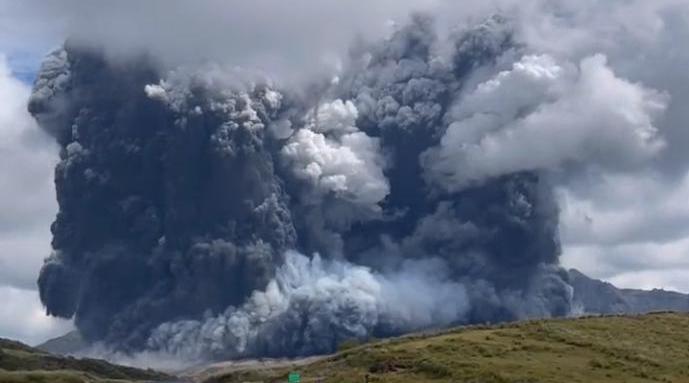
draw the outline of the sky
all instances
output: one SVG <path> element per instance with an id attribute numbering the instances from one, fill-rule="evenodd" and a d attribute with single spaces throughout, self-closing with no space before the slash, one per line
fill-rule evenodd
<path id="1" fill-rule="evenodd" d="M 347 1 L 328 0 L 180 1 L 65 1 L 0 0 L 0 210 L 0 300 L 4 305 L 0 313 L 0 336 L 36 343 L 71 329 L 71 323 L 46 317 L 37 296 L 35 281 L 43 259 L 51 253 L 49 227 L 57 210 L 52 176 L 58 153 L 54 143 L 40 131 L 26 109 L 32 80 L 44 55 L 67 38 L 104 48 L 114 60 L 145 49 L 170 67 L 214 60 L 270 73 L 279 81 L 300 83 L 315 73 L 337 73 L 353 40 L 383 38 L 416 9 L 435 15 L 441 27 L 469 24 L 497 11 L 515 18 L 520 38 L 534 55 L 545 54 L 557 60 L 583 66 L 586 58 L 599 57 L 621 82 L 652 93 L 662 107 L 655 111 L 652 123 L 661 144 L 634 164 L 621 161 L 571 169 L 556 169 L 553 175 L 561 210 L 562 262 L 565 267 L 574 267 L 591 276 L 609 281 L 622 288 L 661 288 L 689 292 L 689 136 L 689 107 L 689 51 L 680 44 L 689 38 L 689 0 L 583 0 L 577 1 L 517 0 L 389 0 Z M 529 140 L 525 152 L 537 150 L 550 142 Z M 613 144 L 599 148 L 606 155 L 617 147 Z"/>
<path id="2" fill-rule="evenodd" d="M 36 273 L 42 265 L 42 260 L 50 251 L 50 236 L 49 226 L 57 210 L 52 179 L 53 170 L 57 157 L 57 148 L 50 138 L 46 137 L 26 110 L 26 102 L 30 93 L 30 87 L 13 73 L 7 58 L 0 53 L 0 135 L 0 188 L 2 195 L 0 199 L 0 209 L 3 213 L 0 219 L 0 300 L 3 306 L 0 312 L 0 336 L 16 338 L 33 343 L 65 331 L 71 327 L 67 322 L 46 318 L 36 291 Z"/>

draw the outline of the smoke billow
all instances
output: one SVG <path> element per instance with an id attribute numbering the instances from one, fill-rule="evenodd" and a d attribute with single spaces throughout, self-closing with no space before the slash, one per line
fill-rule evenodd
<path id="1" fill-rule="evenodd" d="M 323 261 L 317 254 L 313 259 L 288 251 L 284 264 L 278 268 L 275 278 L 261 291 L 257 291 L 240 307 L 231 307 L 216 316 L 209 314 L 199 320 L 189 320 L 162 324 L 154 331 L 147 344 L 150 348 L 191 359 L 207 354 L 217 358 L 229 358 L 266 355 L 299 355 L 331 352 L 342 340 L 367 337 L 374 333 L 394 332 L 399 333 L 417 328 L 448 325 L 464 317 L 468 304 L 464 288 L 461 284 L 447 280 L 441 262 L 411 262 L 397 271 L 383 275 L 373 272 L 367 268 L 340 261 Z"/>
<path id="2" fill-rule="evenodd" d="M 55 176 L 60 210 L 52 227 L 54 252 L 47 260 L 39 277 L 40 296 L 50 314 L 73 319 L 85 338 L 125 352 L 152 350 L 193 358 L 301 355 L 333 351 L 341 341 L 467 323 L 569 315 L 573 293 L 566 272 L 559 268 L 558 209 L 547 173 L 591 161 L 597 166 L 642 161 L 663 147 L 652 122 L 665 105 L 665 96 L 617 77 L 599 55 L 575 64 L 531 52 L 516 39 L 508 21 L 498 17 L 440 38 L 430 17 L 416 16 L 382 43 L 357 45 L 340 76 L 310 94 L 277 86 L 259 75 L 212 66 L 163 72 L 147 57 L 112 62 L 100 51 L 70 42 L 45 60 L 28 107 L 44 129 L 54 135 L 62 148 Z M 540 147 L 536 136 L 552 137 L 550 148 Z M 556 115 L 577 116 L 563 125 Z"/>

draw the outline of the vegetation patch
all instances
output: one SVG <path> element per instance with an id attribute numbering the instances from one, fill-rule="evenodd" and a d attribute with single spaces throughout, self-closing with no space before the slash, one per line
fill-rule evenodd
<path id="1" fill-rule="evenodd" d="M 170 376 L 150 369 L 144 370 L 112 364 L 102 360 L 94 359 L 82 359 L 58 356 L 45 352 L 11 340 L 0 339 L 0 383 L 22 383 L 26 382 L 39 383 L 71 383 L 96 382 L 100 383 L 115 382 L 143 382 L 171 380 Z"/>
<path id="2" fill-rule="evenodd" d="M 680 383 L 689 382 L 689 314 L 667 313 L 655 313 L 641 316 L 608 316 L 567 319 L 539 320 L 492 326 L 471 326 L 442 332 L 419 334 L 365 344 L 348 344 L 345 350 L 333 356 L 299 367 L 304 382 L 360 383 L 365 381 L 402 383 L 411 382 L 473 382 L 480 383 L 577 382 L 675 382 Z M 289 372 L 286 367 L 214 376 L 212 382 L 225 383 L 247 381 L 282 382 Z"/>

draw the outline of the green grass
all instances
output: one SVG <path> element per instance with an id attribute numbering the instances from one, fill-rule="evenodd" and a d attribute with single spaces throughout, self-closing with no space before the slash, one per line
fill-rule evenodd
<path id="1" fill-rule="evenodd" d="M 72 371 L 68 370 L 60 371 L 6 371 L 0 370 L 0 382 L 5 383 L 81 383 L 88 382 L 101 383 L 132 382 L 125 380 L 115 380 L 105 379 L 78 371 Z"/>
<path id="2" fill-rule="evenodd" d="M 92 359 L 80 359 L 53 355 L 10 340 L 0 339 L 0 383 L 22 383 L 29 382 L 40 383 L 44 382 L 49 383 L 96 382 L 100 383 L 113 382 L 139 382 L 171 379 L 169 376 L 153 370 L 143 370 L 111 364 L 102 360 Z"/>
<path id="3" fill-rule="evenodd" d="M 411 336 L 351 347 L 329 358 L 295 369 L 303 374 L 303 381 L 315 381 L 316 377 L 332 383 L 364 382 L 364 376 L 369 375 L 369 382 L 525 382 L 689 382 L 689 314 L 658 313 L 639 316 L 621 316 L 531 321 L 490 327 L 468 327 L 441 333 Z M 289 368 L 257 371 L 241 371 L 213 378 L 208 382 L 275 381 L 285 382 Z"/>

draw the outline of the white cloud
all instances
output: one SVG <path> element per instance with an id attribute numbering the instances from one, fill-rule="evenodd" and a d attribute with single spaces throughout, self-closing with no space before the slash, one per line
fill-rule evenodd
<path id="1" fill-rule="evenodd" d="M 640 288 L 644 289 L 661 288 L 689 293 L 689 260 L 687 256 L 689 252 L 689 237 L 679 240 L 660 243 L 649 242 L 614 245 L 568 245 L 564 247 L 562 261 L 565 267 L 578 269 L 590 277 L 602 279 L 610 282 L 621 288 Z"/>
<path id="2" fill-rule="evenodd" d="M 73 326 L 70 321 L 63 320 L 47 317 L 39 300 L 37 291 L 21 289 L 9 286 L 0 286 L 0 302 L 2 302 L 2 310 L 0 310 L 0 337 L 13 339 L 22 341 L 31 345 L 35 345 L 53 337 L 61 335 L 71 330 Z"/>
<path id="3" fill-rule="evenodd" d="M 627 243 L 633 243 L 674 241 L 686 237 L 689 224 L 689 204 L 686 199 L 689 194 L 689 173 L 677 181 L 667 180 L 656 172 L 648 171 L 629 174 L 609 174 L 596 176 L 596 184 L 589 181 L 577 181 L 571 184 L 569 188 L 560 191 L 563 236 L 569 243 L 579 245 L 619 245 Z"/>
<path id="4" fill-rule="evenodd" d="M 359 112 L 351 101 L 334 100 L 336 101 L 321 104 L 312 115 L 311 119 L 304 128 L 297 131 L 282 149 L 282 154 L 291 165 L 296 176 L 310 183 L 324 195 L 332 193 L 337 197 L 374 211 L 380 210 L 378 204 L 389 194 L 389 184 L 383 173 L 385 161 L 380 151 L 378 139 L 369 136 L 358 130 L 354 123 Z"/>
<path id="5" fill-rule="evenodd" d="M 574 267 L 590 275 L 618 283 L 626 287 L 645 287 L 652 286 L 676 289 L 689 292 L 689 235 L 689 204 L 686 199 L 689 194 L 689 172 L 678 181 L 664 179 L 663 175 L 653 171 L 648 171 L 631 174 L 595 175 L 596 183 L 586 180 L 578 180 L 558 192 L 561 209 L 561 224 L 564 247 L 563 263 L 568 267 Z"/>
<path id="6" fill-rule="evenodd" d="M 283 80 L 311 78 L 315 75 L 336 71 L 346 54 L 353 39 L 359 36 L 378 38 L 389 32 L 389 19 L 404 21 L 411 10 L 433 8 L 441 0 L 376 0 L 371 2 L 330 0 L 298 0 L 292 1 L 270 0 L 237 1 L 215 0 L 188 1 L 184 0 L 152 0 L 143 2 L 136 0 L 96 1 L 65 0 L 58 2 L 48 2 L 37 0 L 0 0 L 0 36 L 4 35 L 4 28 L 12 38 L 0 39 L 0 49 L 4 46 L 15 53 L 24 50 L 19 42 L 30 42 L 42 54 L 52 45 L 60 43 L 59 37 L 69 36 L 76 41 L 105 47 L 106 51 L 114 57 L 144 50 L 149 51 L 153 57 L 167 64 L 194 63 L 218 60 L 229 64 L 264 71 Z"/>
<path id="7" fill-rule="evenodd" d="M 620 288 L 625 288 L 644 289 L 648 290 L 655 289 L 661 289 L 686 293 L 689 293 L 689 280 L 686 275 L 689 275 L 689 267 L 658 270 L 651 269 L 634 272 L 622 272 L 608 279 L 609 281 Z"/>
<path id="8" fill-rule="evenodd" d="M 50 241 L 49 224 L 57 210 L 52 179 L 54 166 L 57 160 L 57 148 L 50 138 L 44 136 L 26 109 L 26 104 L 30 91 L 27 86 L 12 77 L 4 59 L 0 55 L 0 136 L 0 189 L 2 193 L 0 200 L 0 209 L 3 213 L 0 219 L 0 247 L 3 251 L 0 255 L 0 284 L 7 280 L 12 280 L 23 287 L 27 287 L 29 278 L 34 280 L 43 258 L 50 253 Z"/>
<path id="9" fill-rule="evenodd" d="M 0 300 L 3 304 L 0 316 L 0 335 L 31 342 L 42 340 L 66 328 L 62 322 L 46 317 L 37 296 L 35 281 L 44 258 L 50 253 L 50 224 L 57 210 L 53 180 L 53 170 L 58 157 L 56 145 L 41 132 L 25 107 L 31 90 L 26 85 L 12 77 L 4 56 L 0 55 L 0 159 L 0 236 Z"/>
<path id="10" fill-rule="evenodd" d="M 459 99 L 452 116 L 453 121 L 441 141 L 440 147 L 429 151 L 424 159 L 431 176 L 437 183 L 449 190 L 458 190 L 472 183 L 479 183 L 487 179 L 515 172 L 542 169 L 557 170 L 570 163 L 600 166 L 614 170 L 640 164 L 657 153 L 665 145 L 658 136 L 654 121 L 665 108 L 666 97 L 657 92 L 629 82 L 616 76 L 602 55 L 587 57 L 576 67 L 567 63 L 559 64 L 549 55 L 526 55 L 509 70 L 503 71 Z"/>

